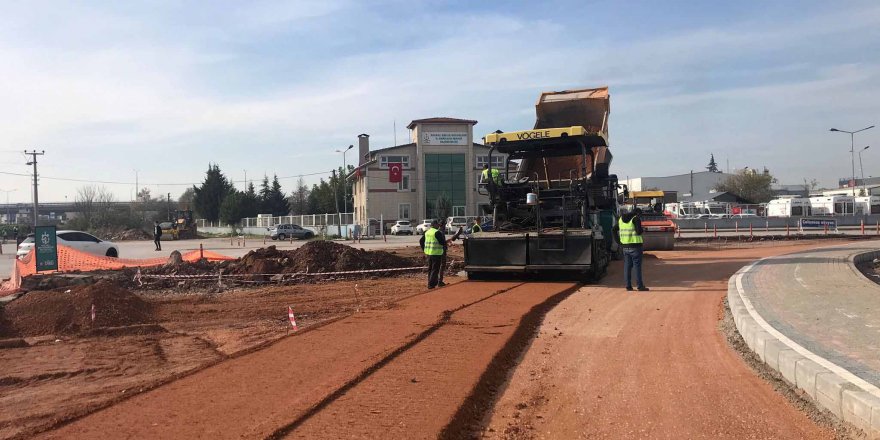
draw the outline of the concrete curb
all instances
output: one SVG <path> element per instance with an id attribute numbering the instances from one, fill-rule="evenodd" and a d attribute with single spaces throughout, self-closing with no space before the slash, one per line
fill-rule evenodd
<path id="1" fill-rule="evenodd" d="M 742 282 L 743 276 L 764 260 L 760 260 L 741 269 L 728 280 L 728 302 L 736 327 L 748 346 L 767 365 L 781 374 L 788 383 L 806 392 L 818 406 L 827 410 L 863 431 L 872 439 L 880 439 L 880 390 L 849 372 L 792 341 L 768 324 L 756 311 L 744 294 L 750 287 Z M 880 254 L 880 250 L 856 255 L 847 261 L 857 276 L 862 276 L 854 264 L 875 258 Z"/>

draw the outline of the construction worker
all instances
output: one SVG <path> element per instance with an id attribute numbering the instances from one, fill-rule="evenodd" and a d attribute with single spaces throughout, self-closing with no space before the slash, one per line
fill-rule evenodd
<path id="1" fill-rule="evenodd" d="M 470 233 L 472 234 L 476 234 L 477 233 L 482 232 L 482 230 L 478 219 L 474 219 L 473 222 Z"/>
<path id="2" fill-rule="evenodd" d="M 428 262 L 428 289 L 432 289 L 436 287 L 445 285 L 441 280 L 441 273 L 443 269 L 443 260 L 447 250 L 447 242 L 444 234 L 438 229 L 441 225 L 439 220 L 435 219 L 431 221 L 431 226 L 420 239 L 420 246 L 425 254 Z"/>
<path id="3" fill-rule="evenodd" d="M 638 291 L 650 291 L 644 284 L 641 267 L 643 251 L 643 230 L 640 217 L 641 213 L 641 209 L 635 208 L 632 212 L 626 213 L 619 218 L 617 223 L 613 228 L 613 234 L 617 242 L 622 246 L 624 257 L 624 274 L 626 289 L 628 291 L 632 291 L 631 272 L 635 272 Z"/>
<path id="4" fill-rule="evenodd" d="M 162 229 L 158 221 L 154 221 L 154 240 L 155 250 L 157 251 L 161 251 L 161 243 Z"/>
<path id="5" fill-rule="evenodd" d="M 491 179 L 495 184 L 496 186 L 500 186 L 502 181 L 501 179 L 500 172 L 497 168 L 491 168 Z M 484 165 L 481 177 L 481 181 L 488 184 L 489 182 L 490 171 L 488 165 L 489 164 Z"/>

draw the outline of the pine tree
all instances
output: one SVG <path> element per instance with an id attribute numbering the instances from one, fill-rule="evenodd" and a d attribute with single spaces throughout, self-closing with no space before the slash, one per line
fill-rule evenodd
<path id="1" fill-rule="evenodd" d="M 246 191 L 242 195 L 241 208 L 243 217 L 256 217 L 260 212 L 260 201 L 252 182 L 249 183 Z"/>
<path id="2" fill-rule="evenodd" d="M 720 171 L 717 166 L 717 164 L 714 158 L 714 154 L 710 154 L 710 161 L 706 169 L 710 172 L 716 173 L 720 173 Z"/>
<path id="3" fill-rule="evenodd" d="M 280 216 L 289 215 L 290 211 L 290 207 L 285 194 L 282 190 L 278 177 L 275 174 L 264 205 L 273 216 Z"/>
<path id="4" fill-rule="evenodd" d="M 220 216 L 220 207 L 225 197 L 234 189 L 232 185 L 220 170 L 218 165 L 214 164 L 209 164 L 205 180 L 201 186 L 197 187 L 193 186 L 193 205 L 195 210 L 200 216 L 206 220 L 214 222 L 219 220 Z"/>

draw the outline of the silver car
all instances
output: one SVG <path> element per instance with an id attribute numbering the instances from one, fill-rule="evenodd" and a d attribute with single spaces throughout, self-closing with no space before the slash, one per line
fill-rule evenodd
<path id="1" fill-rule="evenodd" d="M 272 240 L 284 240 L 290 238 L 305 239 L 309 239 L 315 236 L 314 232 L 298 225 L 290 224 L 280 224 L 270 228 L 268 228 Z"/>

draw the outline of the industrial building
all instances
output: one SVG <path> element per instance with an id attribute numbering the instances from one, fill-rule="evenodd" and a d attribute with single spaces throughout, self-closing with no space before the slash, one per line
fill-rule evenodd
<path id="1" fill-rule="evenodd" d="M 676 192 L 678 201 L 706 201 L 735 202 L 735 196 L 728 193 L 715 191 L 716 186 L 729 178 L 732 174 L 704 171 L 677 175 L 661 177 L 642 177 L 621 179 L 621 183 L 625 183 L 630 191 L 661 190 L 667 192 Z"/>
<path id="2" fill-rule="evenodd" d="M 438 199 L 444 198 L 450 202 L 452 216 L 482 216 L 489 205 L 489 196 L 478 193 L 478 185 L 483 167 L 489 159 L 489 147 L 474 142 L 473 127 L 478 121 L 445 117 L 435 117 L 424 119 L 413 120 L 408 126 L 410 133 L 409 143 L 374 150 L 370 150 L 369 134 L 358 135 L 358 165 L 349 176 L 353 181 L 353 193 L 355 222 L 364 225 L 371 219 L 382 219 L 386 225 L 397 220 L 419 220 L 438 217 L 436 206 Z M 502 168 L 506 159 L 503 155 L 492 155 L 492 167 Z"/>

